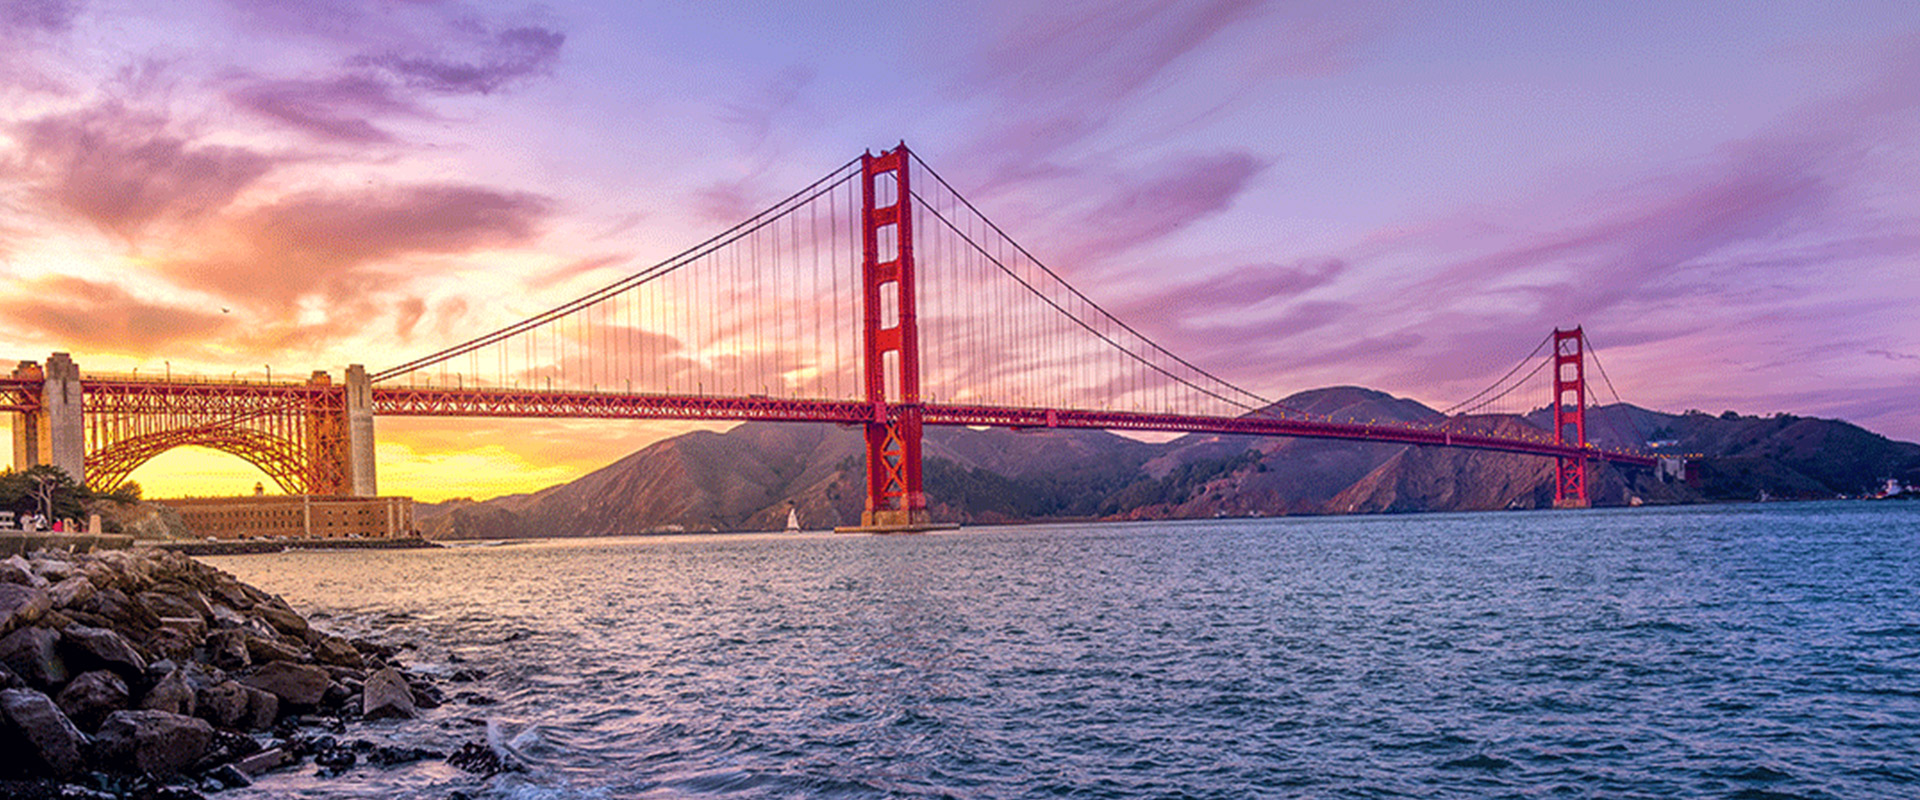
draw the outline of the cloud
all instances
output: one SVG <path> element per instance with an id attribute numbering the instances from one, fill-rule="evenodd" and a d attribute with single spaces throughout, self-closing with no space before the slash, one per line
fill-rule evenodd
<path id="1" fill-rule="evenodd" d="M 263 80 L 251 82 L 230 91 L 227 96 L 237 106 L 288 125 L 322 140 L 363 144 L 389 143 L 393 140 L 391 134 L 373 124 L 371 118 L 383 116 L 423 116 L 424 112 L 415 104 L 397 96 L 387 82 L 364 75 L 341 75 L 330 78 L 311 80 Z"/>
<path id="2" fill-rule="evenodd" d="M 721 111 L 719 119 L 742 134 L 741 150 L 751 153 L 765 145 L 773 130 L 775 120 L 796 105 L 804 89 L 811 84 L 815 76 L 814 69 L 797 65 L 786 68 L 749 97 L 726 104 Z"/>
<path id="3" fill-rule="evenodd" d="M 69 31 L 82 5 L 81 0 L 9 0 L 0 6 L 0 33 L 11 35 L 26 33 L 38 33 L 59 34 Z"/>
<path id="4" fill-rule="evenodd" d="M 522 244 L 534 238 L 552 211 L 552 203 L 541 196 L 454 184 L 431 184 L 358 191 L 314 192 L 295 195 L 229 217 L 206 233 L 212 243 L 204 254 L 176 256 L 163 262 L 160 268 L 177 282 L 244 302 L 285 309 L 306 297 L 333 299 L 365 298 L 409 279 L 396 265 L 412 256 L 463 253 Z"/>
<path id="5" fill-rule="evenodd" d="M 113 101 L 78 111 L 46 116 L 16 126 L 19 154 L 10 171 L 37 185 L 37 193 L 59 208 L 122 238 L 136 239 L 150 224 L 161 221 L 192 221 L 225 207 L 242 191 L 275 166 L 275 158 L 239 147 L 199 144 L 168 131 L 168 121 L 160 115 L 136 111 Z"/>
<path id="6" fill-rule="evenodd" d="M 160 304 L 138 298 L 119 286 L 64 276 L 53 276 L 32 282 L 0 297 L 0 316 L 9 328 L 64 347 L 108 352 L 147 355 L 184 347 L 195 351 L 208 338 L 224 331 L 230 318 L 211 310 L 195 310 Z"/>
<path id="7" fill-rule="evenodd" d="M 490 94 L 523 79 L 542 76 L 550 72 L 566 39 L 565 34 L 544 27 L 524 26 L 510 28 L 468 44 L 461 52 L 451 54 L 396 51 L 363 57 L 358 62 L 382 69 L 409 86 L 441 94 Z"/>
<path id="8" fill-rule="evenodd" d="M 1897 352 L 1881 349 L 1866 350 L 1866 354 L 1892 361 L 1920 361 L 1920 355 Z"/>
<path id="9" fill-rule="evenodd" d="M 1322 76 L 1348 69 L 1359 49 L 1379 33 L 1381 13 L 1374 3 L 1344 3 L 1330 10 L 1306 4 L 1279 5 L 1249 0 L 1125 0 L 1035 5 L 995 19 L 952 91 L 968 98 L 991 97 L 991 109 L 959 156 L 993 187 L 1076 170 L 1077 154 L 1145 95 L 1195 83 L 1187 98 L 1217 111 L 1271 78 Z M 1179 112 L 1148 125 L 1159 139 L 1172 134 L 1163 128 L 1197 125 L 1208 113 Z"/>
<path id="10" fill-rule="evenodd" d="M 1102 232 L 1077 244 L 1066 254 L 1071 261 L 1096 261 L 1176 233 L 1190 224 L 1226 209 L 1245 189 L 1248 183 L 1267 168 L 1269 164 L 1244 151 L 1182 158 L 1141 179 L 1120 185 L 1107 199 L 1083 218 L 1084 229 Z"/>

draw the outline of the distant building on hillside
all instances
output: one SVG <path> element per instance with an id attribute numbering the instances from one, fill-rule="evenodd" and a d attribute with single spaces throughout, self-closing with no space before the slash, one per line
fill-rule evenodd
<path id="1" fill-rule="evenodd" d="M 333 539 L 342 538 L 397 538 L 415 535 L 413 503 L 410 497 L 344 497 L 301 495 L 291 496 L 258 494 L 244 497 L 170 499 L 155 501 L 177 510 L 188 529 L 198 536 L 222 539 L 297 538 Z"/>

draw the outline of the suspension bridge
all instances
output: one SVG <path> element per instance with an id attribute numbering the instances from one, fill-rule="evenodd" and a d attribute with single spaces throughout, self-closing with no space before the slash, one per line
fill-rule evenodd
<path id="1" fill-rule="evenodd" d="M 833 423 L 865 429 L 866 449 L 864 530 L 916 530 L 932 526 L 922 474 L 921 434 L 925 425 L 1065 428 L 1304 437 L 1480 449 L 1553 459 L 1556 506 L 1586 506 L 1590 462 L 1653 466 L 1656 457 L 1634 448 L 1599 448 L 1587 436 L 1589 342 L 1581 328 L 1556 330 L 1508 374 L 1431 424 L 1331 418 L 1292 409 L 1236 385 L 1164 348 L 1064 281 L 903 145 L 879 154 L 865 153 L 774 205 L 687 250 L 576 299 L 459 344 L 375 372 L 351 365 L 337 384 L 327 372 L 282 382 L 147 375 L 84 375 L 64 352 L 0 376 L 0 410 L 13 412 L 15 465 L 53 464 L 98 490 L 111 490 L 158 453 L 190 444 L 228 452 L 257 466 L 289 494 L 375 496 L 374 419 L 379 416 L 718 420 Z M 1475 423 L 1476 416 L 1530 397 L 1553 409 L 1550 430 L 1499 434 Z"/>

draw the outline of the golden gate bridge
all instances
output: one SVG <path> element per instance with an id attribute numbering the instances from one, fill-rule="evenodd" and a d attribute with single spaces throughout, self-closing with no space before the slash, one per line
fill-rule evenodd
<path id="1" fill-rule="evenodd" d="M 98 490 L 112 490 L 148 459 L 175 447 L 197 445 L 231 453 L 260 468 L 288 494 L 374 496 L 373 421 L 376 416 L 729 420 L 835 423 L 865 430 L 866 493 L 861 530 L 916 530 L 932 525 L 922 474 L 921 435 L 925 425 L 1063 428 L 1305 437 L 1481 449 L 1554 459 L 1556 505 L 1585 507 L 1590 462 L 1653 466 L 1657 458 L 1634 447 L 1603 448 L 1588 439 L 1590 345 L 1581 327 L 1555 331 L 1507 375 L 1430 423 L 1328 418 L 1293 409 L 1240 387 L 1169 351 L 1073 287 L 1010 237 L 903 144 L 879 154 L 865 153 L 790 196 L 687 250 L 569 302 L 454 346 L 375 372 L 351 365 L 339 384 L 323 371 L 299 382 L 82 374 L 69 355 L 57 353 L 44 364 L 25 362 L 0 380 L 0 409 L 15 413 L 15 465 L 53 463 Z M 1545 390 L 1553 426 L 1536 434 L 1497 433 L 1477 419 Z"/>

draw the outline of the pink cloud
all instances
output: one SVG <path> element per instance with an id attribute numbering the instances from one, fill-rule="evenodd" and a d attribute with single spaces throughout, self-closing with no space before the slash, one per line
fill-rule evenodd
<path id="1" fill-rule="evenodd" d="M 393 283 L 392 261 L 416 255 L 463 253 L 490 247 L 514 246 L 532 240 L 551 211 L 551 202 L 539 196 L 453 184 L 437 184 L 347 192 L 300 194 L 232 216 L 208 233 L 221 243 L 202 255 L 185 254 L 166 260 L 161 268 L 177 282 L 242 301 L 283 308 L 310 294 L 340 300 L 376 294 Z"/>
<path id="2" fill-rule="evenodd" d="M 373 118 L 385 116 L 419 117 L 424 113 L 418 106 L 397 96 L 386 82 L 363 75 L 342 75 L 322 80 L 265 80 L 248 83 L 229 92 L 227 97 L 242 108 L 293 127 L 322 140 L 366 144 L 389 143 L 393 136 L 373 123 Z"/>
<path id="3" fill-rule="evenodd" d="M 1177 232 L 1194 222 L 1225 210 L 1253 179 L 1267 168 L 1267 163 L 1247 153 L 1235 152 L 1179 159 L 1158 169 L 1154 174 L 1122 186 L 1083 218 L 1085 227 L 1102 233 L 1082 241 L 1065 254 L 1066 262 L 1097 261 Z"/>
<path id="4" fill-rule="evenodd" d="M 155 221 L 192 221 L 225 207 L 243 190 L 275 166 L 275 159 L 244 148 L 199 144 L 169 132 L 165 117 L 133 110 L 117 103 L 106 103 L 79 111 L 42 117 L 17 126 L 20 149 L 11 170 L 36 186 L 36 193 L 68 213 L 121 237 L 134 239 Z"/>
<path id="5" fill-rule="evenodd" d="M 60 346 L 140 355 L 184 349 L 195 353 L 207 338 L 225 332 L 232 318 L 212 310 L 196 310 L 141 300 L 119 286 L 63 276 L 45 278 L 20 291 L 0 296 L 0 316 L 11 329 Z"/>
<path id="6" fill-rule="evenodd" d="M 490 94 L 524 80 L 549 74 L 567 37 L 558 31 L 536 26 L 522 26 L 509 28 L 468 43 L 458 51 L 449 53 L 420 44 L 406 50 L 396 50 L 363 57 L 357 61 L 386 71 L 407 85 L 440 94 Z"/>
<path id="7" fill-rule="evenodd" d="M 9 0 L 4 4 L 0 4 L 0 31 L 10 35 L 24 33 L 64 33 L 69 30 L 82 5 L 81 0 Z"/>

